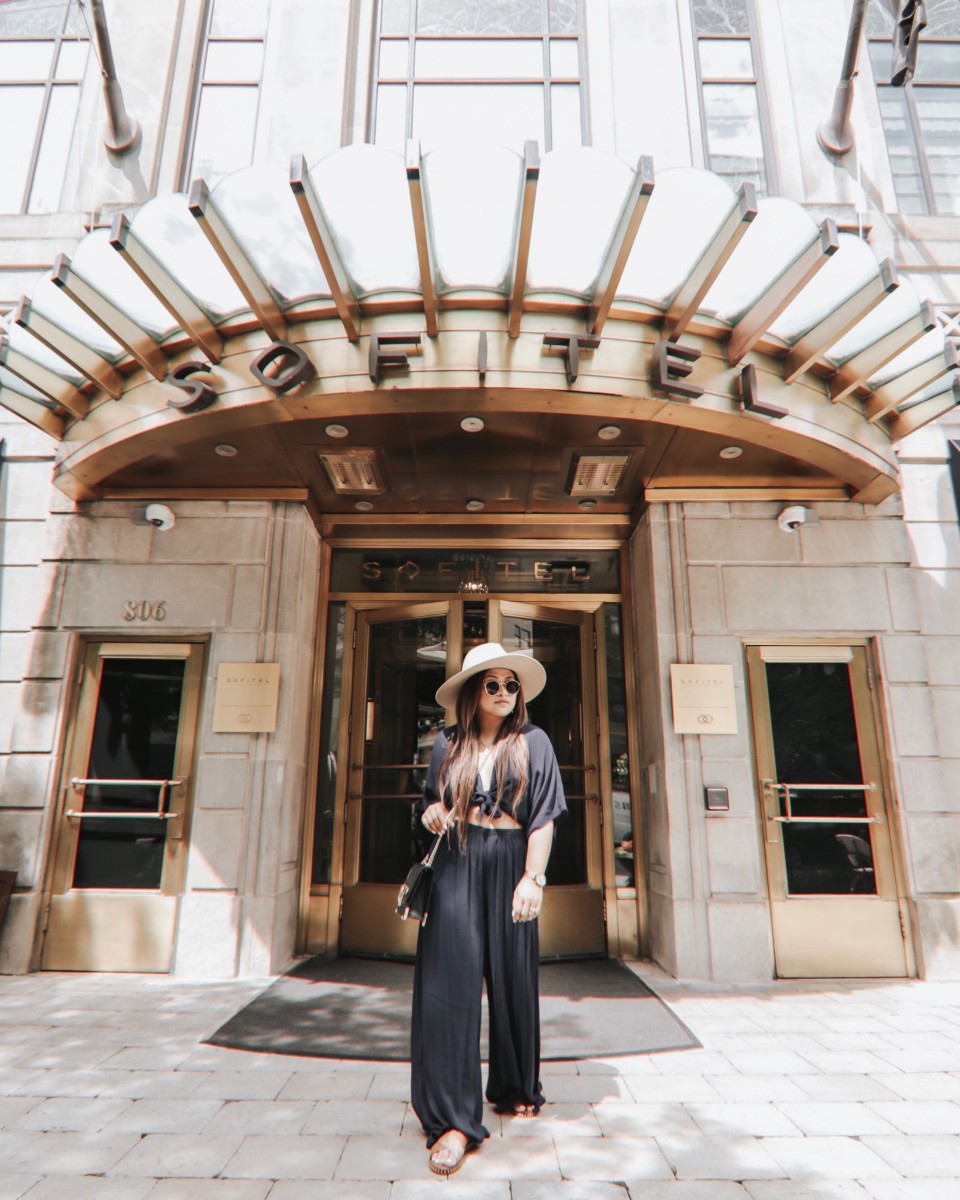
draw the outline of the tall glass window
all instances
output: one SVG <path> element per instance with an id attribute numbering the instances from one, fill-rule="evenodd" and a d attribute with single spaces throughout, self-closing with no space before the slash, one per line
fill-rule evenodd
<path id="1" fill-rule="evenodd" d="M 536 140 L 545 150 L 577 146 L 587 142 L 580 0 L 381 0 L 374 52 L 374 89 L 367 139 L 402 153 L 407 139 L 416 137 L 424 150 L 443 142 L 495 141 L 521 150 L 525 140 Z"/>
<path id="2" fill-rule="evenodd" d="M 768 193 L 770 156 L 766 153 L 762 116 L 764 100 L 749 0 L 692 0 L 692 6 L 706 163 L 710 170 L 726 179 L 736 189 L 744 180 L 752 183 L 760 194 Z"/>
<path id="3" fill-rule="evenodd" d="M 881 113 L 898 206 L 903 213 L 953 215 L 960 213 L 960 9 L 955 0 L 926 0 L 928 24 L 921 36 L 914 81 L 898 88 L 891 85 L 893 19 L 883 3 L 874 0 L 868 11 L 867 33 L 870 57 L 877 86 Z"/>
<path id="4" fill-rule="evenodd" d="M 39 3 L 34 0 L 8 0 L 0 6 L 0 107 L 3 113 L 3 164 L 0 173 L 0 213 L 45 213 L 59 210 L 71 144 L 75 136 L 81 82 L 86 68 L 89 50 L 88 33 L 79 9 L 65 0 Z"/>
<path id="5" fill-rule="evenodd" d="M 194 178 L 201 177 L 211 185 L 224 176 L 251 163 L 254 155 L 270 0 L 209 0 L 206 34 L 196 87 L 192 137 L 183 175 L 184 187 Z"/>

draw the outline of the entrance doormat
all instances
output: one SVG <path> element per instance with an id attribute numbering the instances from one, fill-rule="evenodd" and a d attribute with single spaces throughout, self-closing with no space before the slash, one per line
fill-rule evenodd
<path id="1" fill-rule="evenodd" d="M 257 1052 L 380 1061 L 408 1061 L 413 965 L 407 962 L 362 959 L 313 957 L 282 976 L 205 1040 L 208 1044 Z M 598 959 L 541 964 L 540 974 L 542 1059 L 547 1060 L 586 1059 L 700 1047 L 694 1035 L 632 971 L 617 960 Z M 484 1007 L 481 1052 L 486 1062 L 486 1012 Z"/>

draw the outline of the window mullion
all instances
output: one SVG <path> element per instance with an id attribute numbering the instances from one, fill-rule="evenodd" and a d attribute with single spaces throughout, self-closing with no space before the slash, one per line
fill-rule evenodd
<path id="1" fill-rule="evenodd" d="M 49 111 L 54 78 L 60 49 L 61 39 L 59 35 L 54 41 L 54 46 L 44 90 L 44 96 L 37 124 L 37 129 L 30 161 L 25 180 L 25 190 L 21 200 L 20 212 L 24 214 L 29 211 L 29 203 L 33 188 Z"/>
<path id="2" fill-rule="evenodd" d="M 405 141 L 408 142 L 413 139 L 413 128 L 416 80 L 417 20 L 417 0 L 409 0 L 408 45 L 405 126 Z M 378 61 L 377 68 L 379 73 L 379 41 L 378 44 Z"/>
<path id="3" fill-rule="evenodd" d="M 544 154 L 553 148 L 552 98 L 551 89 L 552 73 L 550 43 L 550 25 L 549 0 L 541 0 L 542 63 L 544 96 Z"/>
<path id="4" fill-rule="evenodd" d="M 929 164 L 922 128 L 916 106 L 912 84 L 907 84 L 904 89 L 905 100 L 913 138 L 917 153 L 917 160 L 927 204 L 927 211 L 931 214 L 937 214 L 937 201 L 935 188 Z"/>

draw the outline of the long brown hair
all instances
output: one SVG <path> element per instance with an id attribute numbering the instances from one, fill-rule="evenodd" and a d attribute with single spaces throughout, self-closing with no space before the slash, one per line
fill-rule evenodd
<path id="1" fill-rule="evenodd" d="M 484 678 L 483 671 L 465 680 L 456 701 L 456 731 L 441 765 L 438 778 L 438 791 L 441 796 L 446 792 L 451 800 L 453 817 L 457 824 L 458 845 L 464 849 L 467 837 L 467 813 L 475 790 L 481 745 L 478 712 L 480 694 Z M 526 789 L 529 755 L 523 730 L 527 722 L 527 710 L 521 690 L 517 695 L 513 711 L 505 717 L 495 736 L 497 775 L 496 803 L 502 809 L 506 787 L 510 785 L 513 795 L 508 807 L 514 819 L 521 796 Z"/>

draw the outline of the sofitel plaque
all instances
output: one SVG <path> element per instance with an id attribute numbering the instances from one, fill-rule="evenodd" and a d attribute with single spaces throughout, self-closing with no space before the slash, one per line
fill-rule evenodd
<path id="1" fill-rule="evenodd" d="M 219 664 L 212 726 L 213 732 L 274 732 L 276 728 L 280 672 L 280 663 L 240 663 L 227 662 Z"/>
<path id="2" fill-rule="evenodd" d="M 705 735 L 710 734 L 737 734 L 737 728 L 733 669 L 730 664 L 671 664 L 671 675 L 674 729 L 676 733 Z"/>

